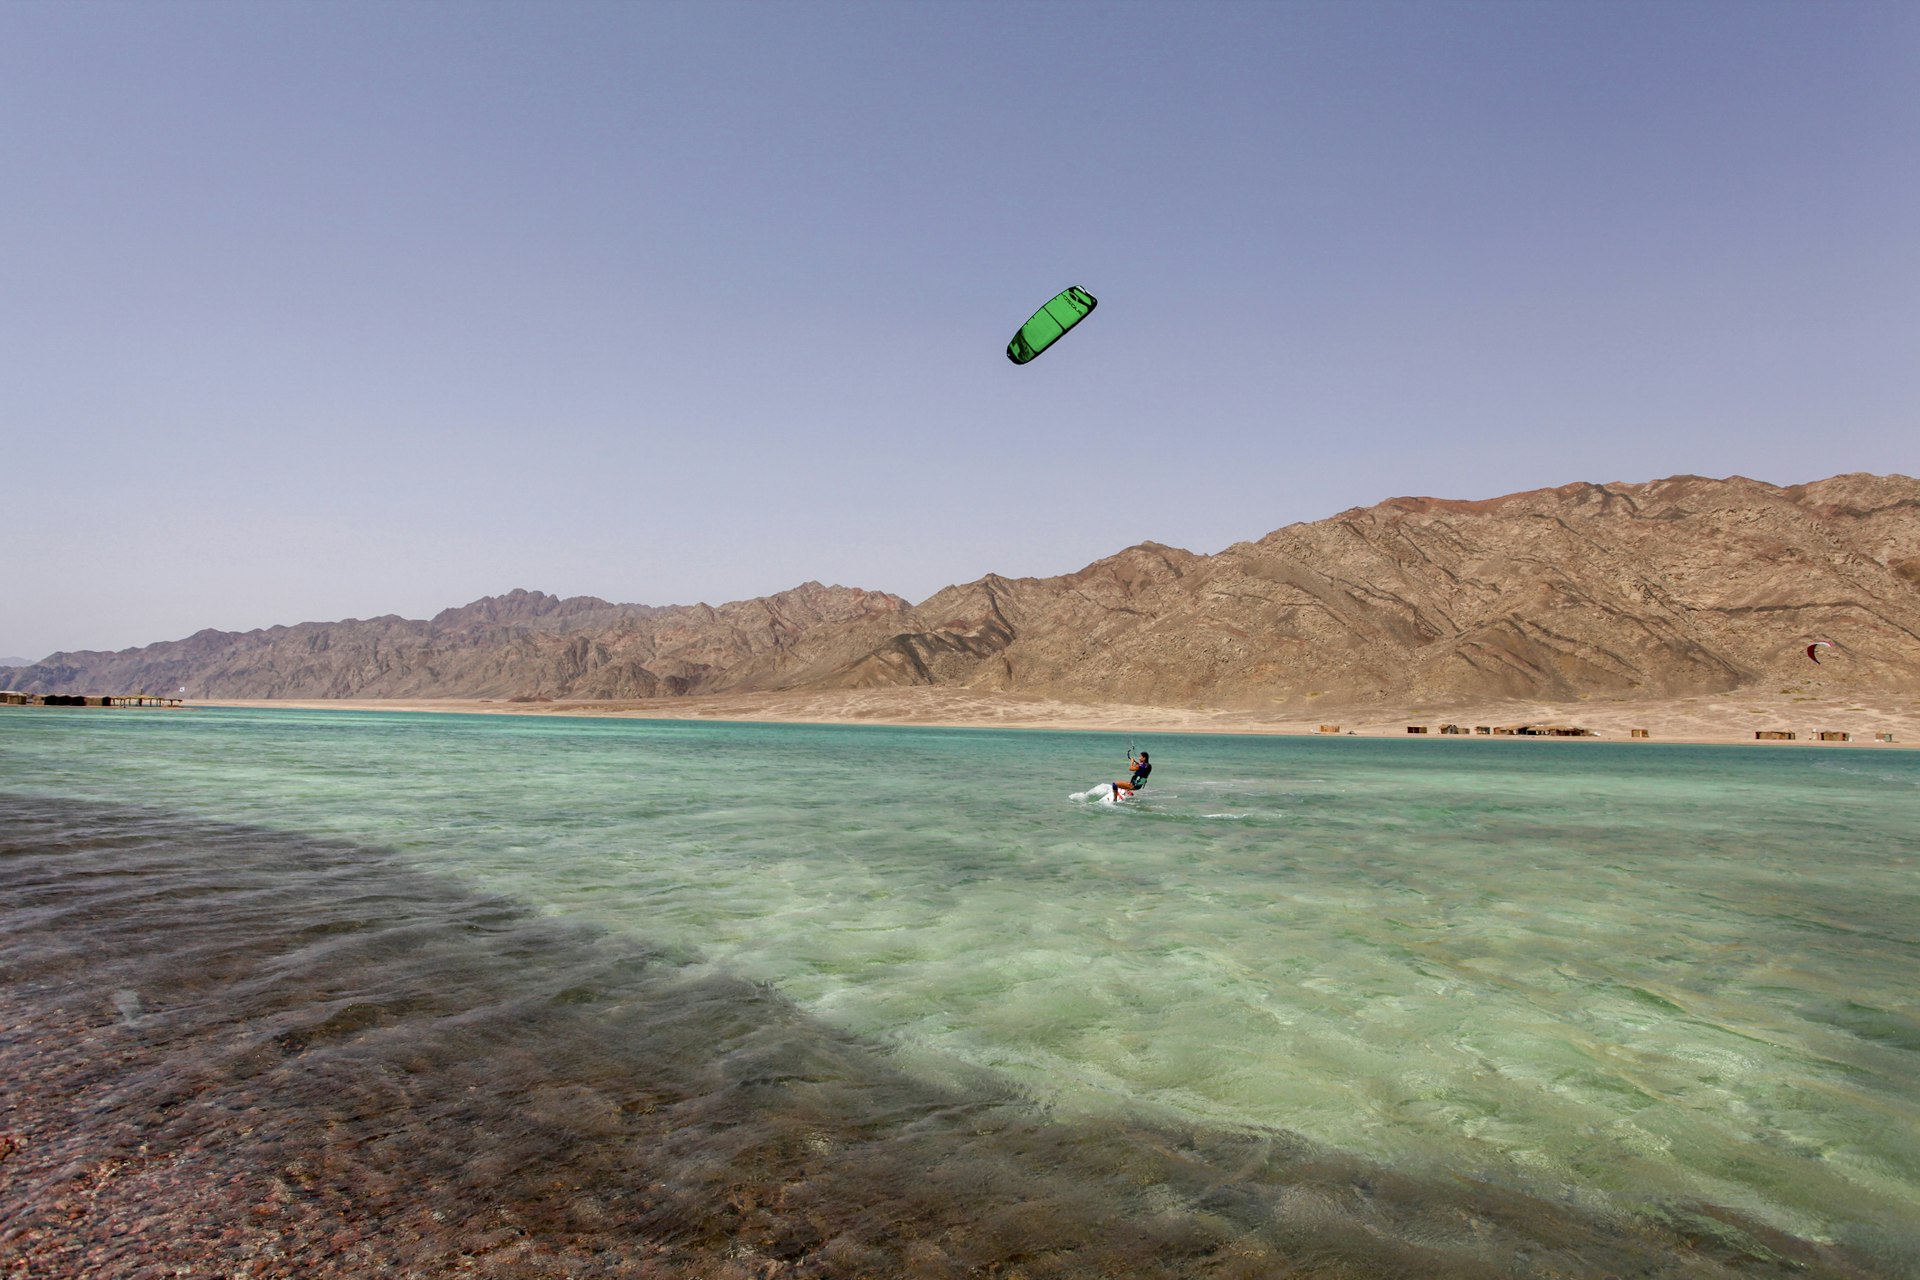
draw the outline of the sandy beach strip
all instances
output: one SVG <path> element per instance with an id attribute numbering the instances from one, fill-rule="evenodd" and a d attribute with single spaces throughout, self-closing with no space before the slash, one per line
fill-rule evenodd
<path id="1" fill-rule="evenodd" d="M 1796 739 L 1766 741 L 1765 746 L 1899 749 L 1920 746 L 1920 696 L 1904 693 L 1840 698 L 1744 691 L 1667 700 L 1593 700 L 1571 703 L 1514 701 L 1443 707 L 1331 707 L 1304 715 L 1297 709 L 1203 709 L 1120 703 L 1071 702 L 1043 696 L 966 689 L 913 687 L 884 689 L 745 693 L 633 700 L 560 699 L 541 701 L 471 698 L 333 699 L 190 699 L 187 706 L 620 717 L 653 719 L 836 724 L 884 724 L 963 728 L 1007 728 L 1142 734 L 1211 733 L 1318 736 L 1325 726 L 1342 736 L 1409 738 L 1409 726 L 1424 726 L 1431 741 L 1458 740 L 1439 732 L 1443 725 L 1460 725 L 1471 738 L 1479 726 L 1551 725 L 1586 728 L 1596 736 L 1571 741 L 1635 741 L 1632 730 L 1646 730 L 1648 741 L 1699 744 L 1756 744 L 1756 731 L 1793 732 Z M 1818 741 L 1821 732 L 1849 734 L 1848 743 Z"/>

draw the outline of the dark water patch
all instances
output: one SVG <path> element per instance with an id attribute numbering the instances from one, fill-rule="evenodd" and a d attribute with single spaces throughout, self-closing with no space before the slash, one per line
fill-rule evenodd
<path id="1" fill-rule="evenodd" d="M 1800 1012 L 1810 1020 L 1830 1025 L 1870 1043 L 1909 1053 L 1920 1053 L 1920 1003 L 1906 1010 L 1891 1010 L 1850 1000 L 1837 1000 L 1802 1007 Z"/>
<path id="2" fill-rule="evenodd" d="M 1625 985 L 1624 989 L 1630 998 L 1665 1013 L 1687 1016 L 1690 1012 L 1680 1005 L 1665 997 L 1637 986 Z"/>
<path id="3" fill-rule="evenodd" d="M 997 1087 L 939 1088 L 896 1071 L 884 1053 L 808 1019 L 776 993 L 419 873 L 379 850 L 92 804 L 78 817 L 56 802 L 0 797 L 0 1255 L 10 1277 L 482 1275 L 703 1277 L 1888 1276 L 1896 1264 L 1796 1239 L 1704 1205 L 1631 1220 L 1593 1214 L 1510 1187 L 1413 1177 L 1313 1147 L 1286 1133 L 1053 1121 L 1041 1107 Z"/>

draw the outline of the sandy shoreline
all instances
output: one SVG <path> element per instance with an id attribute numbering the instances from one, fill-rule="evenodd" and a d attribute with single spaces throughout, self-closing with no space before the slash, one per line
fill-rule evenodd
<path id="1" fill-rule="evenodd" d="M 489 714 L 512 714 L 834 724 L 888 724 L 967 728 L 1009 728 L 1122 733 L 1219 733 L 1315 736 L 1323 725 L 1337 725 L 1341 736 L 1406 738 L 1408 725 L 1426 725 L 1433 741 L 1454 740 L 1437 732 L 1443 726 L 1569 725 L 1591 729 L 1600 741 L 1632 740 L 1631 730 L 1645 729 L 1653 742 L 1752 745 L 1757 730 L 1794 732 L 1797 740 L 1764 745 L 1889 748 L 1879 735 L 1892 734 L 1894 749 L 1920 746 L 1920 698 L 1902 694 L 1855 700 L 1746 691 L 1663 701 L 1595 701 L 1561 704 L 1517 701 L 1448 707 L 1343 707 L 1305 718 L 1296 712 L 1181 708 L 1144 705 L 1075 703 L 1040 696 L 923 687 L 868 690 L 734 694 L 638 700 L 557 699 L 548 703 L 477 699 L 191 699 L 186 705 Z M 1814 740 L 1822 730 L 1849 733 L 1850 744 Z"/>

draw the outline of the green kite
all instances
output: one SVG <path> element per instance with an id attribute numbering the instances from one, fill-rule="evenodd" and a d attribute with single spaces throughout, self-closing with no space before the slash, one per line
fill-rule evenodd
<path id="1" fill-rule="evenodd" d="M 1094 310 L 1098 301 L 1085 290 L 1076 286 L 1067 288 L 1050 300 L 1019 329 L 1007 348 L 1008 358 L 1016 365 L 1024 364 L 1034 359 Z"/>

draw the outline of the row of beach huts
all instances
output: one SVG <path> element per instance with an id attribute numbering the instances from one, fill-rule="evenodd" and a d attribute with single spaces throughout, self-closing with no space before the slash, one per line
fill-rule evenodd
<path id="1" fill-rule="evenodd" d="M 1500 726 L 1475 726 L 1470 732 L 1466 727 L 1448 722 L 1439 726 L 1437 732 L 1442 735 L 1475 735 L 1538 737 L 1596 737 L 1592 730 L 1577 726 L 1524 724 Z M 1408 734 L 1427 734 L 1430 730 L 1426 725 L 1408 725 Z M 1636 736 L 1644 736 L 1642 731 L 1635 730 Z"/>
<path id="2" fill-rule="evenodd" d="M 182 699 L 177 697 L 142 694 L 114 695 L 80 695 L 42 694 L 8 690 L 0 692 L 0 705 L 88 707 L 181 707 Z"/>
<path id="3" fill-rule="evenodd" d="M 1426 725 L 1406 725 L 1406 733 L 1413 735 L 1424 735 L 1434 731 L 1441 735 L 1467 735 L 1570 738 L 1590 738 L 1598 736 L 1593 730 L 1579 726 L 1522 724 L 1499 726 L 1474 726 L 1471 730 L 1459 724 L 1445 723 L 1434 729 Z M 1845 743 L 1853 741 L 1851 733 L 1837 730 L 1820 730 L 1807 735 L 1810 741 Z M 1779 730 L 1755 731 L 1755 739 L 1762 741 L 1796 741 L 1799 736 L 1795 731 Z M 1318 725 L 1318 732 L 1322 734 L 1340 734 L 1341 726 L 1334 724 Z M 1629 736 L 1634 739 L 1650 739 L 1650 731 L 1643 728 L 1629 729 Z M 1876 733 L 1875 740 L 1882 743 L 1894 743 L 1893 733 Z"/>
<path id="4" fill-rule="evenodd" d="M 1809 740 L 1824 742 L 1852 742 L 1852 734 L 1842 731 L 1827 730 L 1814 732 L 1807 735 Z M 1755 740 L 1774 741 L 1796 741 L 1798 737 L 1795 731 L 1777 730 L 1764 730 L 1755 732 Z M 1896 737 L 1891 733 L 1883 732 L 1874 734 L 1874 740 L 1883 743 L 1893 743 Z"/>

